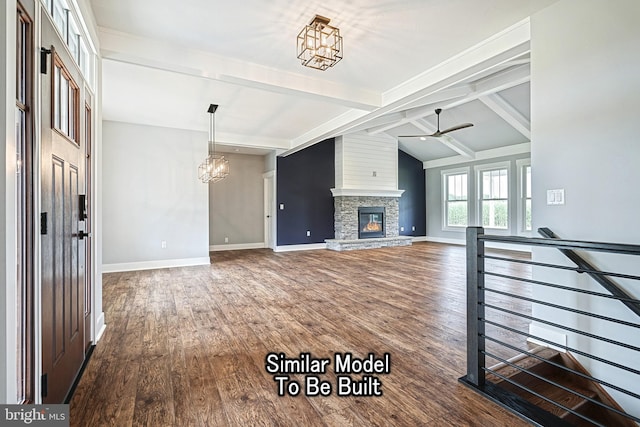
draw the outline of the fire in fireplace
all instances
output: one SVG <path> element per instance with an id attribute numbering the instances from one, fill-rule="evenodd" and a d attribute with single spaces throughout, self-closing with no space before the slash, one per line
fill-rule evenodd
<path id="1" fill-rule="evenodd" d="M 359 226 L 358 235 L 359 239 L 382 237 L 385 237 L 384 222 L 385 207 L 360 207 L 358 210 Z"/>

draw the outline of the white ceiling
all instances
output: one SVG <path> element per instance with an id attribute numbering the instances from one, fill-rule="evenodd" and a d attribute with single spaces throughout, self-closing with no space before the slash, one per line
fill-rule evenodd
<path id="1" fill-rule="evenodd" d="M 507 146 L 522 147 L 529 142 L 529 61 L 528 16 L 557 0 L 353 0 L 346 2 L 339 0 L 248 0 L 232 2 L 217 0 L 91 0 L 99 32 L 103 79 L 103 119 L 202 131 L 208 131 L 208 104 L 214 103 L 220 106 L 216 114 L 216 142 L 230 151 L 261 153 L 273 150 L 286 154 L 333 136 L 357 131 L 384 132 L 392 136 L 420 134 L 435 131 L 434 108 L 442 107 L 441 128 L 472 121 L 474 126 L 437 139 L 400 138 L 400 148 L 433 166 L 449 159 L 471 159 L 485 151 Z M 331 18 L 331 24 L 339 27 L 344 40 L 344 59 L 326 72 L 303 67 L 296 58 L 296 35 L 317 14 Z"/>

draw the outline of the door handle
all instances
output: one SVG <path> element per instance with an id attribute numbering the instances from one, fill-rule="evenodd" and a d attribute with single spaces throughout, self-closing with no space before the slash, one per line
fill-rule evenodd
<path id="1" fill-rule="evenodd" d="M 73 235 L 77 237 L 81 240 L 82 240 L 86 237 L 91 237 L 91 233 L 87 233 L 83 231 L 80 231 L 76 234 Z"/>

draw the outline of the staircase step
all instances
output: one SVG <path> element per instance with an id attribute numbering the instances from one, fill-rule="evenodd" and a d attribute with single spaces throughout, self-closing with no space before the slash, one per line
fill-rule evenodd
<path id="1" fill-rule="evenodd" d="M 534 357 L 523 354 L 522 355 L 509 359 L 509 361 L 523 369 L 530 369 L 537 365 L 542 364 L 540 360 Z M 491 370 L 498 373 L 503 376 L 511 379 L 521 373 L 521 370 L 506 363 L 500 363 L 489 368 Z M 539 347 L 528 352 L 547 360 L 551 359 L 559 354 L 558 351 L 545 347 Z M 505 380 L 491 373 L 487 373 L 486 379 L 496 384 L 499 384 Z"/>
<path id="2" fill-rule="evenodd" d="M 637 426 L 630 420 L 605 409 L 596 404 L 573 393 L 521 370 L 523 369 L 596 401 L 604 402 L 620 409 L 615 403 L 598 384 L 580 376 L 541 360 L 539 358 L 547 360 L 561 366 L 565 366 L 584 374 L 588 374 L 575 359 L 570 356 L 548 348 L 530 350 L 539 357 L 525 355 L 517 356 L 508 361 L 518 367 L 514 367 L 503 362 L 488 369 L 508 379 L 504 380 L 495 374 L 487 373 L 486 379 L 508 391 L 520 396 L 535 405 L 555 415 L 576 426 L 593 426 L 593 424 L 572 413 L 533 394 L 512 383 L 514 382 L 561 405 L 604 425 L 629 426 Z"/>
<path id="3" fill-rule="evenodd" d="M 524 387 L 566 407 L 573 410 L 583 405 L 586 400 L 579 396 L 564 389 L 549 383 L 522 371 L 511 379 Z M 597 398 L 597 394 L 593 391 L 578 385 L 574 382 L 572 375 L 548 364 L 540 363 L 548 366 L 542 367 L 539 365 L 534 366 L 531 370 L 549 380 L 590 398 Z M 506 389 L 525 398 L 532 403 L 560 417 L 567 416 L 569 412 L 513 384 L 505 382 L 502 386 Z M 548 371 L 541 374 L 540 371 Z"/>

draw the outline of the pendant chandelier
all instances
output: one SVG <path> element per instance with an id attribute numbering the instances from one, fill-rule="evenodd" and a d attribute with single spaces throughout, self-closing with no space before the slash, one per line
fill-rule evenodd
<path id="1" fill-rule="evenodd" d="M 342 59 L 343 53 L 342 39 L 339 29 L 329 25 L 330 19 L 317 15 L 300 32 L 297 37 L 297 56 L 301 61 L 302 65 L 324 71 L 328 68 L 333 66 Z"/>
<path id="2" fill-rule="evenodd" d="M 214 183 L 223 179 L 229 175 L 229 161 L 222 155 L 215 153 L 215 139 L 214 118 L 214 114 L 218 107 L 218 105 L 210 104 L 208 111 L 210 115 L 209 139 L 208 144 L 208 156 L 198 168 L 198 178 L 204 183 Z"/>

